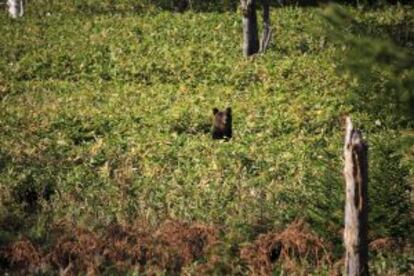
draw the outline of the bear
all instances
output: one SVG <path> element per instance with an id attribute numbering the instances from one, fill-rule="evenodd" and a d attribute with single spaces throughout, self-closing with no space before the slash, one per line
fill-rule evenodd
<path id="1" fill-rule="evenodd" d="M 215 139 L 223 139 L 228 140 L 233 137 L 232 136 L 232 110 L 229 106 L 225 111 L 220 111 L 216 108 L 213 108 L 213 112 L 214 118 L 212 129 L 212 138 Z"/>

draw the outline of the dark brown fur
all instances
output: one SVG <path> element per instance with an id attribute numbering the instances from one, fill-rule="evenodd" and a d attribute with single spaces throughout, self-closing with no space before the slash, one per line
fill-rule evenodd
<path id="1" fill-rule="evenodd" d="M 230 107 L 229 107 L 224 111 L 220 111 L 216 108 L 213 109 L 214 120 L 212 130 L 212 138 L 215 139 L 224 139 L 229 140 L 232 136 L 232 111 Z"/>

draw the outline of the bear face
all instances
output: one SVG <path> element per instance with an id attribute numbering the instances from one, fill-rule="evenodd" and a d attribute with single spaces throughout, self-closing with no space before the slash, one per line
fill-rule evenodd
<path id="1" fill-rule="evenodd" d="M 229 140 L 232 136 L 232 111 L 230 107 L 229 107 L 224 111 L 220 111 L 216 108 L 213 109 L 214 121 L 213 120 L 212 134 L 212 138 L 215 139 L 224 139 Z"/>

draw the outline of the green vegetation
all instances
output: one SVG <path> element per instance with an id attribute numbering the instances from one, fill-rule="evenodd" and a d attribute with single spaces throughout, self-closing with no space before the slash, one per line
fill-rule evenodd
<path id="1" fill-rule="evenodd" d="M 26 17 L 14 21 L 4 13 L 0 14 L 0 197 L 0 247 L 4 251 L 15 241 L 26 239 L 46 253 L 57 240 L 52 230 L 61 222 L 105 236 L 107 225 L 134 225 L 140 222 L 155 230 L 167 220 L 196 222 L 216 228 L 219 242 L 201 257 L 191 259 L 184 270 L 195 274 L 199 266 L 214 263 L 205 273 L 246 273 L 255 268 L 239 254 L 247 244 L 250 249 L 260 233 L 297 233 L 286 227 L 296 220 L 304 221 L 313 245 L 326 244 L 314 252 L 324 253 L 321 263 L 306 257 L 294 267 L 271 263 L 275 273 L 284 270 L 319 274 L 334 270 L 342 255 L 341 238 L 343 225 L 344 187 L 342 173 L 343 130 L 341 121 L 344 114 L 351 114 L 356 126 L 361 128 L 370 146 L 370 240 L 393 239 L 399 249 L 372 251 L 371 269 L 378 274 L 406 274 L 414 272 L 412 183 L 414 175 L 413 120 L 401 104 L 413 88 L 413 69 L 397 65 L 391 68 L 369 59 L 374 68 L 361 70 L 365 63 L 353 67 L 344 61 L 349 49 L 358 49 L 348 40 L 333 34 L 342 32 L 321 16 L 321 8 L 284 7 L 272 10 L 274 40 L 266 54 L 244 59 L 241 52 L 241 18 L 237 12 L 192 12 L 178 13 L 131 1 L 89 1 L 81 5 L 76 0 L 68 4 L 55 3 L 48 8 L 45 1 L 29 1 Z M 367 25 L 365 36 L 375 36 L 378 41 L 383 41 L 402 25 L 412 26 L 412 7 L 392 6 L 374 10 L 346 9 L 362 32 Z M 228 106 L 233 108 L 233 139 L 228 142 L 213 141 L 209 134 L 213 107 L 223 108 Z M 412 32 L 398 45 L 390 40 L 383 42 L 402 55 L 414 44 Z M 0 257 L 0 271 L 19 269 L 4 252 Z M 100 265 L 100 272 L 115 274 L 113 263 Z M 401 97 L 388 97 L 390 91 L 401 91 Z M 154 271 L 178 271 L 161 265 Z M 351 57 L 355 61 L 361 53 L 353 51 Z"/>

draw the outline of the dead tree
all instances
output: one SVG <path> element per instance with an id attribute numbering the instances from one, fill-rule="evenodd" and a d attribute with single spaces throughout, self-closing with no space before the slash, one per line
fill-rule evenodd
<path id="1" fill-rule="evenodd" d="M 260 52 L 264 52 L 268 46 L 270 42 L 271 35 L 270 18 L 270 9 L 269 0 L 262 0 L 263 12 L 263 31 L 261 39 L 260 48 Z"/>
<path id="2" fill-rule="evenodd" d="M 245 56 L 250 56 L 259 52 L 264 52 L 270 42 L 271 33 L 270 24 L 270 9 L 269 0 L 262 0 L 263 10 L 263 16 L 264 28 L 261 40 L 259 43 L 258 28 L 256 8 L 256 0 L 241 0 L 240 3 L 241 9 L 243 16 L 243 52 Z"/>
<path id="3" fill-rule="evenodd" d="M 345 262 L 345 275 L 354 276 L 369 275 L 368 264 L 368 248 L 367 239 L 368 217 L 368 155 L 368 147 L 363 139 L 360 131 L 353 128 L 351 120 L 348 116 L 346 119 L 346 128 L 344 152 L 345 165 L 344 166 L 344 175 L 346 183 L 345 223 L 344 238 L 344 243 L 346 251 Z"/>

